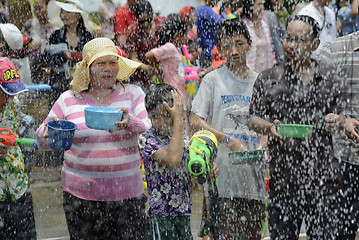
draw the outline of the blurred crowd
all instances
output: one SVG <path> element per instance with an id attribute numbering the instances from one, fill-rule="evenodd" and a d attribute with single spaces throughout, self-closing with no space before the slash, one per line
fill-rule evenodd
<path id="1" fill-rule="evenodd" d="M 302 221 L 306 220 L 309 239 L 354 239 L 359 221 L 358 197 L 359 192 L 358 135 L 354 130 L 359 124 L 358 98 L 359 0 L 336 1 L 320 0 L 299 3 L 285 20 L 281 14 L 284 1 L 264 0 L 203 0 L 198 7 L 186 6 L 167 16 L 155 12 L 148 0 L 130 0 L 123 6 L 110 0 L 103 0 L 95 14 L 85 12 L 86 1 L 74 0 L 32 0 L 33 17 L 20 28 L 9 22 L 8 1 L 0 1 L 0 62 L 2 74 L 1 88 L 4 92 L 0 99 L 1 128 L 11 126 L 4 124 L 21 104 L 17 103 L 7 109 L 7 95 L 14 96 L 24 91 L 20 85 L 12 91 L 5 85 L 21 82 L 28 86 L 42 84 L 50 85 L 48 116 L 37 132 L 37 139 L 46 138 L 48 120 L 71 119 L 85 106 L 115 106 L 124 112 L 124 120 L 118 123 L 118 131 L 128 131 L 114 137 L 98 135 L 98 139 L 110 143 L 122 142 L 123 153 L 103 146 L 108 172 L 96 168 L 100 163 L 95 161 L 80 170 L 76 166 L 96 155 L 101 155 L 93 144 L 96 138 L 93 132 L 81 132 L 82 146 L 68 152 L 48 152 L 45 156 L 49 162 L 66 162 L 62 176 L 64 195 L 64 208 L 71 239 L 91 239 L 81 225 L 88 221 L 101 230 L 93 230 L 93 239 L 101 239 L 106 224 L 100 215 L 104 212 L 111 218 L 111 211 L 124 211 L 124 216 L 115 216 L 134 227 L 129 232 L 117 221 L 109 223 L 114 229 L 119 223 L 119 239 L 142 239 L 145 235 L 133 235 L 136 227 L 144 223 L 143 218 L 127 216 L 129 210 L 141 215 L 145 206 L 142 185 L 127 172 L 122 173 L 132 191 L 122 186 L 118 193 L 104 194 L 117 187 L 118 181 L 108 182 L 119 172 L 139 163 L 140 154 L 143 159 L 149 186 L 150 209 L 146 226 L 146 239 L 160 239 L 169 234 L 174 234 L 169 239 L 193 239 L 189 224 L 191 182 L 186 164 L 188 159 L 186 143 L 195 131 L 204 129 L 212 132 L 218 138 L 218 191 L 223 225 L 219 229 L 204 210 L 201 238 L 216 238 L 218 231 L 227 239 L 260 239 L 262 235 L 262 223 L 268 206 L 270 231 L 272 239 L 297 239 Z M 28 182 L 27 177 L 14 168 L 23 184 L 19 194 L 8 184 L 0 185 L 2 190 L 9 186 L 9 194 L 1 190 L 0 220 L 12 226 L 0 238 L 9 239 L 36 239 L 35 226 L 30 193 L 25 192 Z M 316 129 L 309 141 L 283 140 L 274 127 L 281 123 L 301 123 L 314 125 Z M 244 165 L 230 165 L 229 152 L 256 150 L 266 150 L 268 162 Z M 127 164 L 115 171 L 109 156 L 114 150 L 120 156 L 118 160 Z M 119 84 L 115 82 L 104 90 L 102 84 L 96 85 L 100 75 L 102 80 L 122 76 Z M 265 167 L 269 168 L 269 204 L 265 204 Z M 21 212 L 17 204 L 22 198 L 21 206 L 27 206 L 27 211 L 11 217 L 11 208 Z M 26 219 L 26 231 L 20 231 L 15 222 L 22 218 Z M 1 183 L 10 167 L 2 164 Z M 104 78 L 101 74 L 108 64 L 112 70 Z M 28 160 L 14 150 L 12 154 L 23 162 Z M 99 210 L 99 215 L 84 216 L 84 212 Z M 18 78 L 6 72 L 9 68 L 19 73 Z M 32 117 L 19 110 L 21 118 L 26 120 Z M 119 203 L 114 205 L 99 206 L 104 201 Z M 0 157 L 8 157 L 3 146 Z M 84 209 L 72 209 L 78 202 Z M 95 182 L 102 173 L 103 183 Z M 130 155 L 135 163 L 131 166 Z M 100 226 L 95 218 L 101 219 Z"/>

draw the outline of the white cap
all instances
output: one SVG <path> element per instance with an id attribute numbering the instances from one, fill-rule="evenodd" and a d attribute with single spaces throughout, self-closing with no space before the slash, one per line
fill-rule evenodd
<path id="1" fill-rule="evenodd" d="M 84 21 L 85 26 L 88 31 L 91 31 L 91 28 L 88 23 L 88 14 L 84 11 L 83 10 L 83 5 L 80 1 L 76 0 L 67 0 L 65 3 L 54 0 L 51 0 L 48 4 L 47 8 L 48 14 L 49 19 L 51 24 L 57 27 L 62 28 L 64 24 L 63 23 L 60 16 L 61 10 L 62 9 L 68 12 L 73 12 L 80 13 Z"/>
<path id="2" fill-rule="evenodd" d="M 55 1 L 55 5 L 56 4 L 61 8 L 68 12 L 72 12 L 83 13 L 83 11 L 81 10 L 83 7 L 82 3 L 78 1 L 74 0 L 69 0 L 71 1 L 67 1 L 67 3 L 66 3 Z"/>
<path id="3" fill-rule="evenodd" d="M 9 47 L 14 51 L 18 50 L 23 48 L 23 36 L 19 29 L 14 25 L 9 23 L 5 23 L 7 24 L 0 24 L 0 29 L 5 40 Z"/>

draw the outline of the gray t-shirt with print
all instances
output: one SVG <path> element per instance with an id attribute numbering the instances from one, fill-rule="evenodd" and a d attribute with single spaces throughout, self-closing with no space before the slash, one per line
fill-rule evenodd
<path id="1" fill-rule="evenodd" d="M 252 91 L 254 83 L 258 74 L 252 72 L 249 79 L 242 79 L 233 74 L 226 66 L 224 66 L 206 75 L 192 104 L 192 112 L 205 120 L 215 128 L 227 134 L 231 134 L 242 141 L 250 151 L 257 148 L 259 141 L 259 137 L 255 132 L 248 129 L 247 125 L 249 118 L 249 107 L 252 96 Z M 218 166 L 220 173 L 217 184 L 220 197 L 230 198 L 233 197 L 238 197 L 259 200 L 264 200 L 265 196 L 265 188 L 264 175 L 265 169 L 264 162 L 260 163 L 246 164 L 232 164 L 228 156 L 230 149 L 223 144 L 219 144 L 218 149 L 218 154 L 215 162 Z"/>

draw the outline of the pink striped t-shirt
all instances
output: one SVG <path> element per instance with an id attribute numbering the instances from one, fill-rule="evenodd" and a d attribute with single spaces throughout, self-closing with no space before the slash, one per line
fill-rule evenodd
<path id="1" fill-rule="evenodd" d="M 71 90 L 64 92 L 55 103 L 47 118 L 37 131 L 36 135 L 41 148 L 48 149 L 47 142 L 42 136 L 45 128 L 45 124 L 50 116 L 56 116 L 60 119 L 68 120 L 77 124 L 78 128 L 75 133 L 71 149 L 65 152 L 62 173 L 62 189 L 82 199 L 97 201 L 116 201 L 136 197 L 144 192 L 140 169 L 140 157 L 138 149 L 138 135 L 145 132 L 151 125 L 146 112 L 144 104 L 144 99 L 145 95 L 139 87 L 129 84 L 123 86 L 119 84 L 106 104 L 99 104 L 91 99 L 85 91 L 75 95 Z M 125 107 L 129 110 L 130 120 L 127 129 L 117 131 L 113 133 L 103 130 L 90 129 L 85 125 L 84 108 L 90 106 L 99 106 L 115 108 Z"/>

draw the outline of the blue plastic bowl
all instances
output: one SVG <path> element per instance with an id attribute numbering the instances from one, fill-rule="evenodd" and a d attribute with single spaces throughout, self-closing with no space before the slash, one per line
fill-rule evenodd
<path id="1" fill-rule="evenodd" d="M 85 122 L 87 127 L 89 128 L 101 130 L 114 130 L 118 127 L 114 123 L 122 120 L 123 111 L 119 111 L 118 109 L 105 107 L 88 107 L 84 109 L 85 113 Z"/>
<path id="2" fill-rule="evenodd" d="M 72 145 L 74 135 L 76 128 L 77 130 L 77 125 L 74 123 L 70 121 L 65 120 L 61 120 L 57 121 L 52 120 L 48 122 L 47 121 L 48 131 L 48 144 L 51 149 L 58 151 L 65 151 L 70 149 Z"/>

